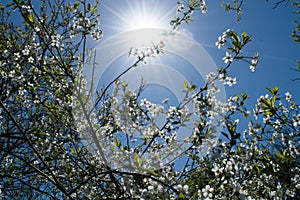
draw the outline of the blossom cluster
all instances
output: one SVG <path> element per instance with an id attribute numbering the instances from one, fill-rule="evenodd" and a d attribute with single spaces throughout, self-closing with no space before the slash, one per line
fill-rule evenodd
<path id="1" fill-rule="evenodd" d="M 230 29 L 228 29 L 224 32 L 223 32 L 222 36 L 220 36 L 219 35 L 218 40 L 215 44 L 218 48 L 219 49 L 226 44 L 226 43 L 229 37 L 230 38 L 232 35 L 232 30 Z"/>
<path id="2" fill-rule="evenodd" d="M 250 69 L 253 73 L 257 67 L 259 55 L 257 51 L 254 56 L 250 57 L 244 56 L 240 56 L 241 52 L 241 48 L 249 42 L 251 41 L 251 36 L 249 36 L 244 32 L 242 33 L 242 37 L 240 38 L 233 30 L 229 29 L 228 29 L 222 34 L 223 35 L 218 37 L 218 41 L 215 44 L 218 48 L 219 49 L 225 45 L 228 45 L 227 49 L 236 55 L 232 56 L 232 54 L 227 51 L 226 50 L 226 54 L 223 58 L 225 64 L 230 65 L 233 61 L 234 60 L 242 60 L 250 64 Z M 231 40 L 231 45 L 230 43 Z"/>

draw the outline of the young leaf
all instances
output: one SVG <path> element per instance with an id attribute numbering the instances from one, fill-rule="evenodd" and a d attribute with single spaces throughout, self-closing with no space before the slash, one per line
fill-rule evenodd
<path id="1" fill-rule="evenodd" d="M 284 159 L 285 158 L 283 154 L 280 152 L 276 152 L 274 153 L 277 158 Z"/>
<path id="2" fill-rule="evenodd" d="M 34 13 L 33 15 L 32 13 L 28 15 L 28 21 L 31 23 L 35 22 L 34 21 Z"/>
<path id="3" fill-rule="evenodd" d="M 121 146 L 121 144 L 120 140 L 116 137 L 116 146 L 119 147 Z"/>
<path id="4" fill-rule="evenodd" d="M 187 89 L 188 89 L 189 85 L 186 80 L 185 82 L 184 80 L 184 88 Z"/>
<path id="5" fill-rule="evenodd" d="M 233 31 L 231 32 L 234 39 L 239 45 L 240 43 L 240 38 L 236 32 Z"/>
<path id="6" fill-rule="evenodd" d="M 150 170 L 150 174 L 156 177 L 158 176 L 158 172 L 157 174 L 154 170 Z"/>
<path id="7" fill-rule="evenodd" d="M 73 6 L 74 9 L 77 9 L 79 7 L 80 3 L 80 1 L 77 1 Z"/>
<path id="8" fill-rule="evenodd" d="M 257 172 L 258 177 L 261 173 L 261 171 L 258 165 L 258 164 L 255 163 L 254 165 L 255 169 L 254 167 L 256 174 Z"/>
<path id="9" fill-rule="evenodd" d="M 271 94 L 276 95 L 279 89 L 279 88 L 275 86 L 274 88 L 267 88 L 267 89 Z"/>
<path id="10" fill-rule="evenodd" d="M 185 197 L 183 193 L 182 192 L 178 194 L 178 199 L 185 199 Z"/>
<path id="11" fill-rule="evenodd" d="M 134 160 L 138 167 L 142 167 L 141 166 L 143 162 L 138 154 L 134 154 Z"/>

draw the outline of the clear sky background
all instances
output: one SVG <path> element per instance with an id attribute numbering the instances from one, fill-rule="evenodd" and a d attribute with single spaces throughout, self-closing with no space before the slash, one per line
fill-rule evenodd
<path id="1" fill-rule="evenodd" d="M 251 98 L 249 101 L 251 106 L 261 94 L 268 93 L 264 88 L 278 86 L 282 95 L 287 91 L 292 92 L 294 100 L 299 102 L 300 98 L 300 92 L 299 90 L 300 82 L 291 82 L 292 79 L 300 77 L 300 73 L 294 71 L 297 59 L 300 59 L 300 49 L 298 45 L 293 42 L 290 36 L 292 31 L 295 27 L 292 21 L 300 17 L 292 12 L 293 8 L 289 5 L 282 4 L 275 9 L 273 9 L 275 1 L 267 3 L 263 0 L 244 1 L 244 8 L 241 21 L 237 23 L 234 12 L 228 14 L 220 5 L 222 1 L 207 1 L 208 10 L 207 15 L 197 11 L 193 15 L 194 21 L 187 25 L 183 25 L 182 28 L 188 35 L 201 44 L 212 58 L 218 67 L 224 66 L 222 59 L 225 54 L 225 50 L 220 50 L 214 45 L 220 35 L 228 28 L 232 29 L 238 33 L 244 31 L 253 36 L 253 41 L 243 50 L 246 55 L 253 56 L 257 50 L 260 55 L 259 65 L 255 72 L 251 72 L 248 64 L 240 61 L 235 63 L 229 72 L 233 76 L 237 77 L 238 84 L 226 89 L 227 96 L 246 91 Z M 162 1 L 158 0 L 103 0 L 100 7 L 102 27 L 104 31 L 103 41 L 108 39 L 123 32 L 135 29 L 147 27 L 168 28 L 168 23 L 176 14 L 176 9 L 177 5 L 175 0 L 166 0 Z M 147 24 L 145 24 L 142 18 L 147 18 Z"/>

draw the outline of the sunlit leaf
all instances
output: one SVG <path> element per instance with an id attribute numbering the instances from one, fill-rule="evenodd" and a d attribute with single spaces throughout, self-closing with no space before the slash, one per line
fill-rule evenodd
<path id="1" fill-rule="evenodd" d="M 31 23 L 35 22 L 34 21 L 34 14 L 30 13 L 27 18 L 29 19 L 27 20 Z"/>
<path id="2" fill-rule="evenodd" d="M 277 158 L 284 159 L 286 157 L 280 152 L 275 152 L 274 154 Z"/>
<path id="3" fill-rule="evenodd" d="M 121 142 L 120 141 L 117 137 L 115 138 L 116 142 L 115 142 L 117 147 L 120 147 L 121 146 Z"/>

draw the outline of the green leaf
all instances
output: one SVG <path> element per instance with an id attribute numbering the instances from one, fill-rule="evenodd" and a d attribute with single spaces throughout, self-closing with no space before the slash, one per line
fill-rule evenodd
<path id="1" fill-rule="evenodd" d="M 228 130 L 231 135 L 232 136 L 233 136 L 236 129 L 236 125 L 231 125 L 233 126 L 228 126 Z"/>
<path id="2" fill-rule="evenodd" d="M 275 152 L 274 154 L 277 158 L 284 159 L 286 157 L 280 152 Z"/>
<path id="3" fill-rule="evenodd" d="M 195 90 L 197 87 L 197 86 L 191 83 L 190 85 L 187 81 L 184 81 L 184 88 L 188 90 L 187 91 L 191 92 Z"/>
<path id="4" fill-rule="evenodd" d="M 184 84 L 184 88 L 188 89 L 189 85 L 187 81 L 183 81 L 185 82 L 182 84 Z"/>
<path id="5" fill-rule="evenodd" d="M 189 88 L 189 92 L 195 91 L 194 90 L 198 87 L 196 85 L 192 84 L 191 84 Z"/>
<path id="6" fill-rule="evenodd" d="M 275 107 L 276 99 L 277 99 L 276 96 L 277 95 L 273 96 L 273 98 L 271 100 L 271 107 L 274 108 Z"/>
<path id="7" fill-rule="evenodd" d="M 60 89 L 58 89 L 53 93 L 56 95 L 58 95 L 60 91 Z"/>
<path id="8" fill-rule="evenodd" d="M 189 4 L 193 5 L 197 3 L 197 1 L 195 0 L 189 0 Z"/>
<path id="9" fill-rule="evenodd" d="M 242 38 L 246 38 L 247 37 L 247 33 L 243 31 L 242 34 Z"/>
<path id="10" fill-rule="evenodd" d="M 240 43 L 236 41 L 233 41 L 232 43 L 235 48 L 233 49 L 240 49 Z"/>
<path id="11" fill-rule="evenodd" d="M 185 197 L 185 196 L 182 192 L 178 194 L 178 199 L 184 199 Z"/>
<path id="12" fill-rule="evenodd" d="M 245 33 L 247 32 L 242 32 L 242 39 L 243 45 L 244 45 L 251 41 L 252 40 L 252 36 L 249 36 Z"/>
<path id="13" fill-rule="evenodd" d="M 156 177 L 158 176 L 158 172 L 157 174 L 154 170 L 150 170 L 150 174 Z"/>
<path id="14" fill-rule="evenodd" d="M 116 137 L 115 140 L 116 138 L 116 146 L 119 147 L 121 146 L 121 144 L 120 140 Z"/>
<path id="15" fill-rule="evenodd" d="M 76 150 L 74 148 L 70 148 L 70 151 L 73 153 L 71 154 L 76 154 Z"/>
<path id="16" fill-rule="evenodd" d="M 142 161 L 138 153 L 137 155 L 135 152 L 134 156 L 134 160 L 138 167 L 141 167 L 142 163 Z"/>
<path id="17" fill-rule="evenodd" d="M 124 82 L 123 84 L 122 82 L 122 87 L 125 88 L 129 85 L 128 84 Z"/>
<path id="18" fill-rule="evenodd" d="M 34 14 L 30 13 L 28 16 L 28 21 L 31 23 L 35 22 L 34 21 Z"/>
<path id="19" fill-rule="evenodd" d="M 73 6 L 74 9 L 77 9 L 79 7 L 80 3 L 80 1 L 77 1 Z"/>
<path id="20" fill-rule="evenodd" d="M 286 148 L 283 152 L 283 156 L 286 157 L 287 153 L 287 149 Z"/>
<path id="21" fill-rule="evenodd" d="M 236 42 L 240 44 L 240 38 L 236 32 L 232 31 L 231 32 L 233 37 Z"/>
<path id="22" fill-rule="evenodd" d="M 255 169 L 254 167 L 256 174 L 257 172 L 258 177 L 261 173 L 261 171 L 258 165 L 255 163 L 254 165 Z"/>
<path id="23" fill-rule="evenodd" d="M 274 88 L 267 88 L 267 89 L 271 94 L 276 95 L 279 89 L 279 88 L 275 86 Z"/>
<path id="24" fill-rule="evenodd" d="M 242 101 L 243 101 L 249 98 L 249 97 L 246 93 L 242 93 Z"/>
<path id="25" fill-rule="evenodd" d="M 98 8 L 97 7 L 93 7 L 91 10 L 91 12 L 97 12 L 98 10 Z"/>

